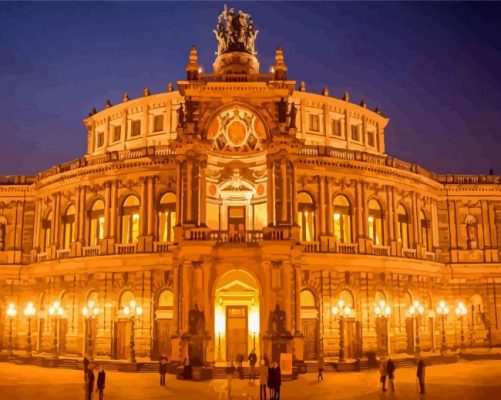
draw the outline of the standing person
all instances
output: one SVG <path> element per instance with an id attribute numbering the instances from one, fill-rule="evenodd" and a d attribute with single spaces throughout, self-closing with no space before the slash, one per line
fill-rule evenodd
<path id="1" fill-rule="evenodd" d="M 95 378 L 92 367 L 90 364 L 87 370 L 86 387 L 86 400 L 92 400 L 93 391 L 94 387 L 94 382 Z"/>
<path id="2" fill-rule="evenodd" d="M 266 395 L 266 388 L 268 381 L 268 368 L 266 365 L 264 360 L 261 360 L 260 365 L 259 371 L 260 387 L 260 400 L 266 400 L 267 396 Z"/>
<path id="3" fill-rule="evenodd" d="M 420 394 L 424 394 L 425 392 L 425 365 L 424 361 L 422 357 L 420 357 L 417 366 L 417 371 L 416 375 L 419 381 L 420 393 Z"/>
<path id="4" fill-rule="evenodd" d="M 275 398 L 275 394 L 274 390 L 275 386 L 275 369 L 274 367 L 275 363 L 273 362 L 268 368 L 268 380 L 267 385 L 269 389 L 269 394 L 270 400 L 274 400 Z"/>
<path id="5" fill-rule="evenodd" d="M 254 349 L 253 348 L 248 356 L 248 359 L 250 367 L 250 371 L 249 380 L 255 381 L 255 366 L 257 362 L 257 357 Z"/>
<path id="6" fill-rule="evenodd" d="M 87 381 L 87 376 L 89 363 L 89 359 L 86 357 L 84 357 L 83 362 L 84 376 L 84 380 L 86 384 Z"/>
<path id="7" fill-rule="evenodd" d="M 103 400 L 105 384 L 105 372 L 102 366 L 100 366 L 99 371 L 97 376 L 96 393 L 99 393 L 99 400 Z"/>
<path id="8" fill-rule="evenodd" d="M 162 354 L 159 360 L 159 366 L 160 382 L 160 386 L 165 386 L 165 376 L 167 372 L 167 357 L 163 354 Z"/>
<path id="9" fill-rule="evenodd" d="M 232 381 L 235 371 L 235 367 L 233 361 L 234 360 L 232 360 L 230 365 L 226 368 L 227 382 L 228 399 L 231 399 Z"/>
<path id="10" fill-rule="evenodd" d="M 275 362 L 275 399 L 273 400 L 280 400 L 280 396 L 281 378 L 281 370 L 279 365 Z"/>
<path id="11" fill-rule="evenodd" d="M 392 359 L 390 358 L 388 358 L 387 363 L 387 375 L 389 380 L 389 384 L 390 392 L 394 393 L 394 375 L 395 365 Z"/>
<path id="12" fill-rule="evenodd" d="M 387 368 L 387 362 L 386 357 L 382 356 L 380 362 L 380 380 L 382 387 L 382 392 L 386 392 L 386 388 Z"/>
<path id="13" fill-rule="evenodd" d="M 324 363 L 324 359 L 323 356 L 320 356 L 318 364 L 318 372 L 317 381 L 324 380 L 323 375 L 324 367 L 325 367 Z"/>

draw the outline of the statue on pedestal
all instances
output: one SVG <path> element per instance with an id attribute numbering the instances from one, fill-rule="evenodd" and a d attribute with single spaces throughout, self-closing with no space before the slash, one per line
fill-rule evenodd
<path id="1" fill-rule="evenodd" d="M 280 335 L 286 332 L 285 329 L 285 321 L 286 315 L 285 311 L 281 310 L 280 309 L 278 304 L 277 303 L 275 309 L 272 313 L 271 311 L 270 320 L 270 330 L 273 335 Z"/>
<path id="2" fill-rule="evenodd" d="M 205 319 L 204 312 L 199 310 L 197 303 L 194 309 L 189 310 L 189 333 L 191 334 L 203 336 L 205 332 Z"/>
<path id="3" fill-rule="evenodd" d="M 297 110 L 294 103 L 292 101 L 289 113 L 289 121 L 288 128 L 296 128 L 296 120 Z"/>

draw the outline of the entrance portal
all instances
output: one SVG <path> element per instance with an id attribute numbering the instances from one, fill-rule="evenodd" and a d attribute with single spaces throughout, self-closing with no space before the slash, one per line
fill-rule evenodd
<path id="1" fill-rule="evenodd" d="M 259 344 L 260 323 L 259 300 L 259 291 L 254 276 L 243 270 L 231 270 L 221 276 L 215 291 L 215 316 L 216 362 L 236 361 L 241 355 L 246 361 L 249 352 L 254 348 L 258 358 L 260 353 Z"/>

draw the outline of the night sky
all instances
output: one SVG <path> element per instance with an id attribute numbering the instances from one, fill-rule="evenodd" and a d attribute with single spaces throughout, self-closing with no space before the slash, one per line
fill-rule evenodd
<path id="1" fill-rule="evenodd" d="M 308 91 L 319 93 L 324 85 L 329 87 L 331 96 L 340 97 L 346 89 L 357 104 L 364 98 L 371 109 L 378 106 L 390 120 L 386 135 L 387 153 L 440 173 L 487 173 L 490 168 L 501 174 L 501 3 L 282 3 L 227 3 L 251 14 L 259 31 L 257 47 L 262 72 L 269 71 L 277 45 L 283 46 L 290 79 L 306 82 Z M 216 45 L 213 30 L 224 3 L 90 3 L 0 3 L 0 175 L 35 173 L 50 166 L 76 158 L 85 153 L 86 133 L 81 120 L 86 117 L 93 106 L 101 110 L 108 98 L 116 105 L 126 90 L 132 98 L 142 96 L 143 87 L 149 87 L 154 94 L 166 90 L 167 81 L 183 79 L 190 45 L 196 44 L 204 71 L 211 72 Z"/>

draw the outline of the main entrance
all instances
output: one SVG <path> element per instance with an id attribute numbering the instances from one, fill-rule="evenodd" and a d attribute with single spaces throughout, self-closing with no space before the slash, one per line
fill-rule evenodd
<path id="1" fill-rule="evenodd" d="M 254 348 L 258 357 L 260 353 L 259 344 L 260 323 L 259 300 L 259 291 L 254 277 L 245 270 L 237 269 L 226 272 L 220 277 L 215 292 L 215 313 L 216 363 L 235 362 L 241 355 L 246 361 L 249 352 Z"/>

